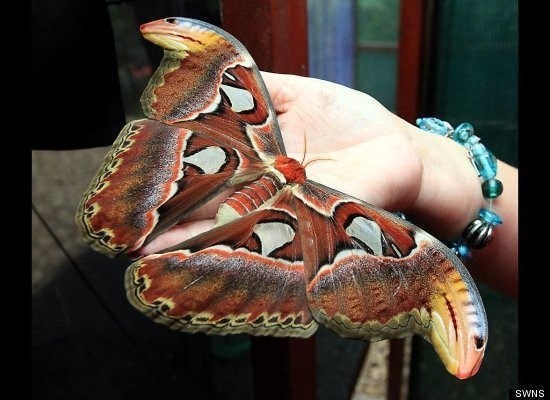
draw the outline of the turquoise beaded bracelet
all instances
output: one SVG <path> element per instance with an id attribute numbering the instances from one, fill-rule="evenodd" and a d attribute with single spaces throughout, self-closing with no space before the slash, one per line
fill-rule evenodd
<path id="1" fill-rule="evenodd" d="M 478 218 L 470 222 L 464 231 L 461 238 L 449 245 L 459 257 L 463 259 L 471 257 L 470 247 L 479 249 L 490 243 L 493 236 L 493 227 L 502 224 L 502 219 L 491 210 L 493 200 L 500 196 L 503 191 L 502 182 L 495 178 L 497 174 L 497 158 L 480 143 L 480 138 L 475 135 L 473 126 L 468 123 L 462 123 L 455 130 L 448 122 L 435 118 L 417 118 L 416 123 L 419 128 L 451 139 L 467 148 L 469 158 L 482 181 L 481 188 L 484 198 L 488 200 L 489 207 L 479 209 Z"/>

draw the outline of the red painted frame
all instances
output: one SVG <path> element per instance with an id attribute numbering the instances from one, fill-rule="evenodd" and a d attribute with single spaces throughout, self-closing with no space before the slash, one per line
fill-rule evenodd
<path id="1" fill-rule="evenodd" d="M 268 0 L 255 2 L 253 7 L 249 0 L 220 0 L 222 27 L 241 41 L 248 50 L 261 70 L 307 76 L 308 70 L 307 0 Z M 286 339 L 263 337 L 251 337 L 252 347 L 251 351 L 254 374 L 255 390 L 255 398 L 270 400 L 288 399 L 293 400 L 315 400 L 317 392 L 315 342 L 314 338 L 306 339 Z"/>
<path id="2" fill-rule="evenodd" d="M 421 103 L 422 95 L 421 91 L 422 77 L 422 69 L 423 59 L 426 49 L 424 45 L 426 42 L 425 37 L 427 30 L 424 28 L 428 25 L 427 16 L 431 1 L 429 0 L 408 0 L 401 1 L 400 16 L 400 23 L 398 57 L 398 69 L 397 100 L 396 113 L 404 119 L 413 124 L 421 111 Z"/>
<path id="3" fill-rule="evenodd" d="M 254 3 L 253 8 L 249 0 L 220 0 L 222 27 L 239 39 L 249 51 L 261 70 L 267 70 L 272 72 L 285 73 L 308 76 L 307 0 L 302 0 L 289 1 L 285 0 L 267 0 Z"/>

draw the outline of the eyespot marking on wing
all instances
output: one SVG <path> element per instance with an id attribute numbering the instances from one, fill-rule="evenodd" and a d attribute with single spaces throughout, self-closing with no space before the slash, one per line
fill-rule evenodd
<path id="1" fill-rule="evenodd" d="M 346 228 L 346 233 L 350 236 L 359 240 L 364 243 L 373 250 L 374 254 L 378 256 L 382 254 L 381 231 L 380 227 L 375 222 L 361 216 L 356 216 Z"/>
<path id="2" fill-rule="evenodd" d="M 219 172 L 225 164 L 227 160 L 226 155 L 223 149 L 219 147 L 215 146 L 209 146 L 191 155 L 192 156 L 185 157 L 184 162 L 190 164 L 192 164 L 196 166 L 200 169 L 206 174 L 213 174 Z"/>
<path id="3" fill-rule="evenodd" d="M 244 89 L 234 87 L 227 85 L 222 84 L 221 89 L 227 97 L 231 104 L 231 109 L 235 112 L 239 113 L 245 111 L 249 111 L 253 110 L 255 106 L 253 97 L 249 91 Z"/>
<path id="4" fill-rule="evenodd" d="M 288 224 L 280 222 L 269 222 L 265 223 L 261 223 L 256 225 L 253 232 L 260 238 L 262 255 L 267 256 L 273 251 L 294 240 L 295 232 Z"/>

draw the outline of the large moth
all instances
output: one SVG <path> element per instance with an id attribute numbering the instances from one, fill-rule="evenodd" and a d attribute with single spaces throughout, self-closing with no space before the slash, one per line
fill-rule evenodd
<path id="1" fill-rule="evenodd" d="M 133 263 L 126 272 L 126 289 L 131 304 L 151 318 L 176 330 L 214 334 L 243 333 L 284 337 L 310 337 L 321 324 L 344 337 L 374 341 L 417 334 L 430 341 L 449 372 L 464 379 L 478 371 L 487 343 L 487 320 L 479 293 L 467 270 L 448 248 L 428 233 L 384 210 L 307 179 L 303 165 L 287 156 L 273 106 L 257 67 L 243 45 L 225 31 L 204 22 L 182 18 L 169 18 L 142 25 L 143 37 L 164 48 L 164 57 L 141 98 L 145 118 L 125 125 L 81 201 L 76 219 L 85 240 L 96 250 L 107 255 L 132 254 L 217 195 L 231 188 L 232 192 L 219 207 L 214 228 L 159 253 L 146 256 Z"/>

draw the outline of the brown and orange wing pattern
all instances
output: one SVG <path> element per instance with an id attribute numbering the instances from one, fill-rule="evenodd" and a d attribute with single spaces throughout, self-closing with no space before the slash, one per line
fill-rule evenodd
<path id="1" fill-rule="evenodd" d="M 449 371 L 461 378 L 469 377 L 477 372 L 484 354 L 487 340 L 487 322 L 482 302 L 471 276 L 456 256 L 444 245 L 426 232 L 388 212 L 321 185 L 309 181 L 295 190 L 294 207 L 299 222 L 298 226 L 303 245 L 305 273 L 308 283 L 307 292 L 311 310 L 318 323 L 325 325 L 343 337 L 359 339 L 380 340 L 419 334 L 431 343 Z"/>
<path id="2" fill-rule="evenodd" d="M 163 253 L 147 256 L 131 265 L 126 272 L 126 284 L 129 301 L 137 308 L 156 321 L 167 325 L 177 330 L 218 334 L 246 333 L 256 335 L 307 337 L 313 334 L 317 326 L 309 310 L 300 240 L 297 230 L 296 217 L 289 205 L 290 192 L 287 188 L 274 196 L 271 206 L 260 208 L 193 238 Z"/>
<path id="3" fill-rule="evenodd" d="M 269 97 L 254 62 L 242 45 L 208 24 L 182 19 L 166 19 L 141 26 L 144 37 L 165 47 L 165 55 L 142 97 L 144 112 L 150 118 L 130 122 L 122 130 L 80 203 L 76 220 L 86 241 L 96 250 L 110 256 L 126 253 L 132 253 L 180 221 L 189 213 L 225 189 L 242 185 L 255 180 L 271 167 L 275 157 L 285 151 Z"/>
<path id="4" fill-rule="evenodd" d="M 481 298 L 467 270 L 450 250 L 427 233 L 388 212 L 306 179 L 304 169 L 298 162 L 284 156 L 284 146 L 268 93 L 252 58 L 235 38 L 210 24 L 183 18 L 169 18 L 142 25 L 143 36 L 164 48 L 165 56 L 141 99 L 146 119 L 134 121 L 125 126 L 84 196 L 76 217 L 86 241 L 97 250 L 110 255 L 134 252 L 227 187 L 236 191 L 219 206 L 216 227 L 158 254 L 148 255 L 130 266 L 125 277 L 129 301 L 148 316 L 177 330 L 220 334 L 239 333 L 262 335 L 309 337 L 321 323 L 343 337 L 378 340 L 417 334 L 431 342 L 448 370 L 462 379 L 477 373 L 487 342 L 487 322 Z"/>

